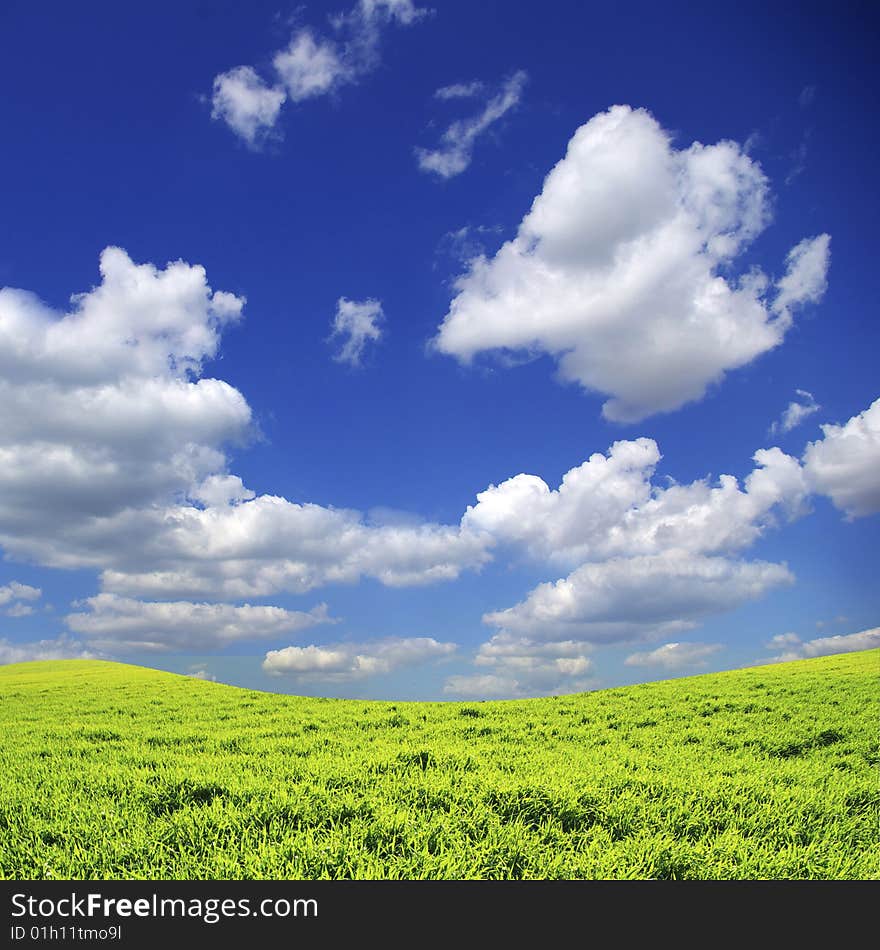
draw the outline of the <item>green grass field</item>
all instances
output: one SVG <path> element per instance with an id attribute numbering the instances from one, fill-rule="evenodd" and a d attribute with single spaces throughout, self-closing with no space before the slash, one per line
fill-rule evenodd
<path id="1" fill-rule="evenodd" d="M 847 879 L 880 877 L 878 749 L 880 651 L 875 650 L 569 696 L 519 701 L 468 703 L 393 703 L 301 698 L 250 691 L 128 665 L 96 661 L 36 662 L 0 667 L 0 879 L 151 879 L 481 878 L 620 879 L 624 878 Z"/>

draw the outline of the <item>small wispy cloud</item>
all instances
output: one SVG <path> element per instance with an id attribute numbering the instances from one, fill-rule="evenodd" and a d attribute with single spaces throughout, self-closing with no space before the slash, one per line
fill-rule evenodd
<path id="1" fill-rule="evenodd" d="M 813 130 L 809 128 L 804 132 L 801 142 L 791 153 L 790 158 L 791 166 L 784 180 L 786 186 L 791 185 L 804 171 L 806 167 L 809 140 Z M 799 108 L 804 111 L 808 110 L 814 103 L 817 89 L 816 85 L 811 84 L 803 87 L 798 97 Z"/>
<path id="2" fill-rule="evenodd" d="M 802 88 L 798 98 L 798 102 L 801 108 L 804 109 L 809 108 L 815 100 L 817 90 L 817 86 L 814 84 L 808 84 Z"/>
<path id="3" fill-rule="evenodd" d="M 470 165 L 476 140 L 494 123 L 519 104 L 528 76 L 524 71 L 518 71 L 504 81 L 499 91 L 489 97 L 481 111 L 475 115 L 453 122 L 442 134 L 438 147 L 434 149 L 415 148 L 420 170 L 448 179 L 462 173 Z M 479 83 L 463 83 L 438 89 L 434 97 L 441 99 L 471 98 L 484 92 L 484 86 Z"/>
<path id="4" fill-rule="evenodd" d="M 456 265 L 468 265 L 477 258 L 486 254 L 486 248 L 491 239 L 495 244 L 502 228 L 496 226 L 492 227 L 481 225 L 476 226 L 466 225 L 461 228 L 445 233 L 437 244 L 436 257 L 452 262 Z"/>
<path id="5" fill-rule="evenodd" d="M 337 302 L 337 308 L 328 342 L 340 341 L 340 347 L 333 356 L 334 360 L 354 366 L 361 365 L 362 355 L 369 342 L 376 343 L 383 337 L 382 323 L 385 317 L 381 302 L 372 298 L 362 301 L 351 300 L 341 296 Z"/>
<path id="6" fill-rule="evenodd" d="M 818 620 L 814 622 L 817 629 L 822 629 L 827 626 L 831 625 L 847 623 L 849 619 L 847 616 L 841 614 L 830 620 Z"/>
<path id="7" fill-rule="evenodd" d="M 780 418 L 771 425 L 770 434 L 786 433 L 792 430 L 807 418 L 819 411 L 821 407 L 815 400 L 813 395 L 808 391 L 797 388 L 796 393 L 799 399 L 791 401 Z"/>
<path id="8" fill-rule="evenodd" d="M 830 234 L 823 233 L 812 237 L 803 239 L 789 251 L 786 257 L 786 272 L 776 285 L 777 292 L 772 304 L 772 309 L 786 324 L 790 322 L 792 309 L 807 303 L 818 303 L 827 289 L 827 276 L 830 263 Z"/>
<path id="9" fill-rule="evenodd" d="M 479 81 L 473 81 L 466 83 L 457 83 L 442 87 L 436 90 L 434 94 L 435 98 L 441 100 L 468 98 L 474 97 L 484 91 L 485 85 Z"/>
<path id="10" fill-rule="evenodd" d="M 791 166 L 784 180 L 786 186 L 791 185 L 805 170 L 807 166 L 808 146 L 812 133 L 812 129 L 807 129 L 804 133 L 801 141 L 797 147 L 791 152 L 790 157 Z"/>
<path id="11" fill-rule="evenodd" d="M 428 9 L 416 7 L 411 0 L 359 0 L 352 9 L 330 19 L 331 34 L 323 35 L 305 27 L 294 33 L 288 45 L 271 56 L 275 80 L 268 82 L 250 65 L 240 65 L 217 75 L 213 80 L 212 119 L 223 121 L 251 148 L 258 149 L 277 132 L 276 126 L 284 103 L 288 100 L 295 103 L 329 94 L 344 85 L 355 83 L 379 64 L 382 32 L 389 25 L 409 26 L 429 14 Z"/>
<path id="12" fill-rule="evenodd" d="M 6 616 L 15 618 L 29 615 L 35 612 L 31 602 L 38 600 L 42 595 L 41 589 L 15 581 L 0 587 L 0 607 L 6 608 L 2 611 Z"/>

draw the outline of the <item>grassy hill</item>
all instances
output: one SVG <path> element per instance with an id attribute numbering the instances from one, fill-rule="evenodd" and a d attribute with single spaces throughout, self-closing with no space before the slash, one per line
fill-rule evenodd
<path id="1" fill-rule="evenodd" d="M 880 877 L 878 746 L 880 651 L 874 650 L 562 697 L 475 703 L 390 703 L 291 697 L 251 691 L 123 664 L 94 661 L 34 662 L 0 668 L 0 879 L 626 878 L 851 879 Z"/>

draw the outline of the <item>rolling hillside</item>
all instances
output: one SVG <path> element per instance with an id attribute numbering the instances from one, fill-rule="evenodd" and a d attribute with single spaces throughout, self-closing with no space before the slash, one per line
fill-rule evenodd
<path id="1" fill-rule="evenodd" d="M 97 661 L 34 662 L 0 667 L 0 877 L 5 879 L 624 878 L 850 879 L 880 877 L 878 829 L 878 682 L 880 651 L 874 650 L 562 697 L 475 703 L 389 703 L 290 697 L 246 690 L 123 664 Z"/>

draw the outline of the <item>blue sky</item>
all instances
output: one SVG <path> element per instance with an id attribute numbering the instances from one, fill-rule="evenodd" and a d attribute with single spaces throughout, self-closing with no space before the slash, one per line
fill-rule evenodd
<path id="1" fill-rule="evenodd" d="M 0 662 L 91 654 L 287 693 L 410 699 L 504 698 L 574 691 L 878 645 L 877 544 L 880 495 L 880 412 L 874 303 L 878 78 L 870 43 L 877 17 L 869 5 L 592 5 L 355 0 L 282 6 L 273 3 L 5 4 L 0 14 L 2 221 L 0 263 Z"/>

